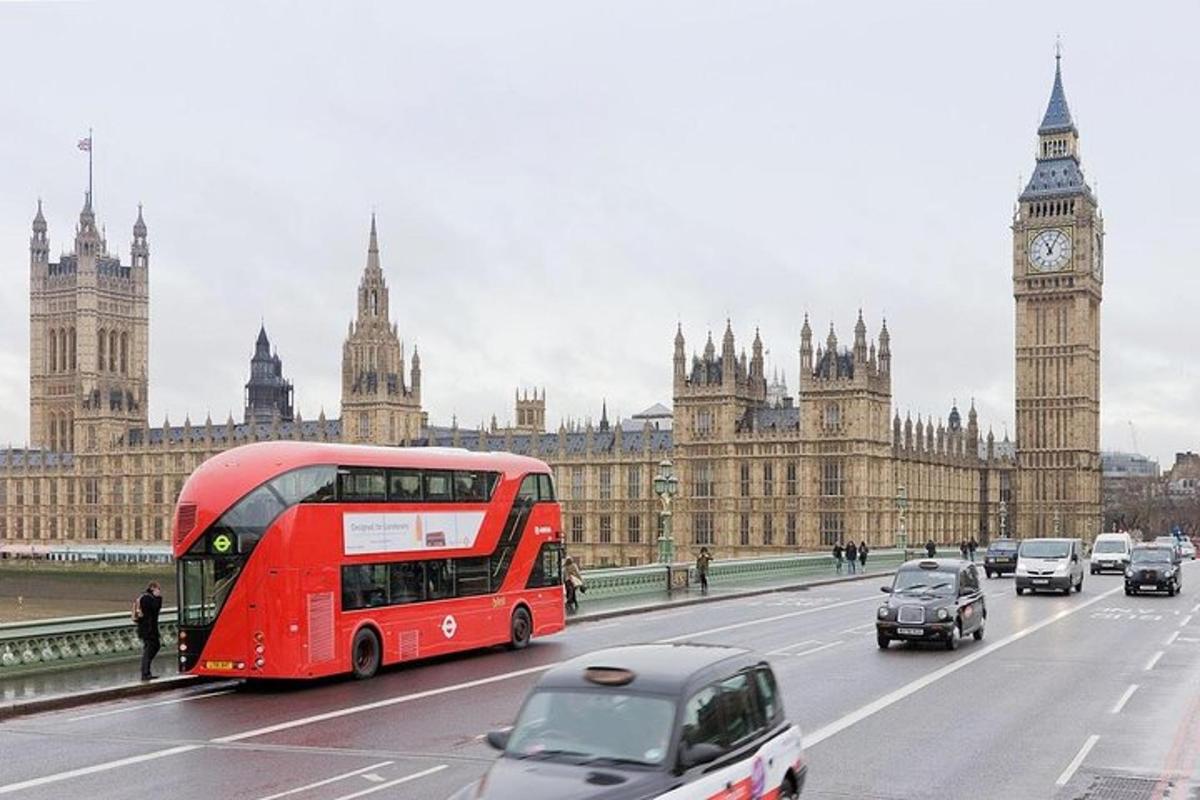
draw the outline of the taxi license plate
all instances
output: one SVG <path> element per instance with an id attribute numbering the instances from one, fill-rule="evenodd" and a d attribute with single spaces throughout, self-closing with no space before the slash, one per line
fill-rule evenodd
<path id="1" fill-rule="evenodd" d="M 1033 584 L 1042 585 L 1049 583 L 1049 579 L 1033 579 L 1032 582 Z"/>
<path id="2" fill-rule="evenodd" d="M 1143 590 L 1155 590 L 1158 588 L 1156 584 L 1143 584 L 1138 587 Z"/>
<path id="3" fill-rule="evenodd" d="M 923 636 L 924 630 L 920 628 L 906 628 L 902 627 L 897 629 L 898 635 L 917 636 Z"/>
<path id="4" fill-rule="evenodd" d="M 234 670 L 234 664 L 232 661 L 224 660 L 209 660 L 204 663 L 205 669 L 218 670 Z"/>

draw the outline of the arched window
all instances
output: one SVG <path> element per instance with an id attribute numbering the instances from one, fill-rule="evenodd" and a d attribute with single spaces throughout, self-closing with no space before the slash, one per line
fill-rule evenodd
<path id="1" fill-rule="evenodd" d="M 122 332 L 120 339 L 120 370 L 122 374 L 128 374 L 128 335 L 126 332 Z"/>
<path id="2" fill-rule="evenodd" d="M 101 329 L 98 335 L 97 365 L 97 369 L 101 371 L 105 370 L 105 355 L 107 340 L 107 335 L 105 330 Z"/>
<path id="3" fill-rule="evenodd" d="M 68 364 L 67 341 L 67 335 L 65 329 L 60 328 L 58 331 L 59 345 L 59 371 L 66 371 Z"/>
<path id="4" fill-rule="evenodd" d="M 117 371 L 118 362 L 119 334 L 115 331 L 110 332 L 109 347 L 109 371 L 113 372 Z"/>
<path id="5" fill-rule="evenodd" d="M 69 352 L 69 369 L 74 371 L 77 367 L 77 342 L 76 329 L 72 326 L 69 330 L 68 336 Z"/>
<path id="6" fill-rule="evenodd" d="M 50 449 L 53 451 L 57 451 L 60 449 L 58 445 L 58 425 L 57 418 L 52 415 L 50 419 L 49 428 L 49 439 Z"/>
<path id="7" fill-rule="evenodd" d="M 52 330 L 49 336 L 49 371 L 52 372 L 56 371 L 57 365 L 57 340 L 56 333 Z"/>
<path id="8" fill-rule="evenodd" d="M 377 316 L 378 312 L 377 295 L 376 290 L 372 289 L 370 293 L 370 300 L 369 304 L 370 314 L 373 316 Z"/>

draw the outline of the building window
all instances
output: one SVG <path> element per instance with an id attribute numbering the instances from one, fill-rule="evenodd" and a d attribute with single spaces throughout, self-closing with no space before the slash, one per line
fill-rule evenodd
<path id="1" fill-rule="evenodd" d="M 832 512 L 821 513 L 821 540 L 823 545 L 830 546 L 841 542 L 844 535 L 844 519 L 840 513 Z"/>
<path id="2" fill-rule="evenodd" d="M 612 544 L 612 517 L 606 514 L 599 517 L 599 543 L 604 544 Z"/>
<path id="3" fill-rule="evenodd" d="M 763 492 L 765 496 L 773 496 L 773 464 L 769 462 L 763 463 Z"/>
<path id="4" fill-rule="evenodd" d="M 32 498 L 33 506 L 37 507 L 41 505 L 41 479 L 35 477 L 32 482 Z"/>
<path id="5" fill-rule="evenodd" d="M 699 512 L 694 515 L 694 544 L 699 545 L 713 545 L 713 515 L 708 512 Z"/>
<path id="6" fill-rule="evenodd" d="M 612 468 L 608 465 L 599 467 L 599 500 L 612 500 Z"/>
<path id="7" fill-rule="evenodd" d="M 823 417 L 823 425 L 828 430 L 832 430 L 837 429 L 841 424 L 840 407 L 837 403 L 831 402 L 825 406 Z"/>
<path id="8" fill-rule="evenodd" d="M 154 540 L 163 540 L 163 519 L 157 516 L 154 520 Z"/>
<path id="9" fill-rule="evenodd" d="M 96 505 L 99 501 L 98 480 L 94 478 L 89 478 L 84 480 L 84 505 Z"/>
<path id="10" fill-rule="evenodd" d="M 113 519 L 113 538 L 118 540 L 123 538 L 123 520 L 120 516 Z"/>
<path id="11" fill-rule="evenodd" d="M 584 519 L 582 515 L 571 515 L 571 520 L 570 535 L 572 543 L 584 543 Z"/>
<path id="12" fill-rule="evenodd" d="M 32 538 L 36 540 L 41 538 L 41 518 L 35 515 L 32 520 Z"/>
<path id="13" fill-rule="evenodd" d="M 711 461 L 697 461 L 693 468 L 693 496 L 699 498 L 713 497 L 713 466 Z"/>
<path id="14" fill-rule="evenodd" d="M 58 504 L 58 479 L 52 477 L 49 482 L 49 505 L 56 507 Z M 4 504 L 3 492 L 0 490 L 0 505 Z"/>
<path id="15" fill-rule="evenodd" d="M 15 520 L 15 538 L 20 539 L 24 539 L 24 517 L 18 516 Z"/>
<path id="16" fill-rule="evenodd" d="M 630 514 L 627 521 L 628 525 L 627 540 L 630 544 L 641 544 L 641 519 L 639 515 Z"/>
<path id="17" fill-rule="evenodd" d="M 797 536 L 796 513 L 788 513 L 786 517 L 786 529 L 785 533 L 786 539 L 786 544 L 793 547 L 798 545 Z"/>
<path id="18" fill-rule="evenodd" d="M 740 514 L 740 544 L 743 546 L 750 546 L 750 515 L 746 513 Z"/>
<path id="19" fill-rule="evenodd" d="M 822 496 L 843 496 L 843 472 L 841 459 L 831 458 L 822 461 Z"/>
<path id="20" fill-rule="evenodd" d="M 112 495 L 111 501 L 115 505 L 122 505 L 124 502 L 124 496 L 123 483 L 120 478 L 114 478 L 113 480 L 111 496 Z"/>
<path id="21" fill-rule="evenodd" d="M 767 546 L 773 545 L 773 538 L 774 534 L 773 529 L 773 518 L 771 514 L 765 514 L 763 518 L 763 544 Z"/>
<path id="22" fill-rule="evenodd" d="M 581 466 L 574 466 L 571 470 L 571 499 L 581 501 L 585 499 L 586 493 L 584 468 Z"/>
<path id="23" fill-rule="evenodd" d="M 140 477 L 133 479 L 132 498 L 132 504 L 135 506 L 141 506 L 144 502 L 144 485 L 143 481 Z"/>
<path id="24" fill-rule="evenodd" d="M 793 461 L 788 461 L 786 468 L 786 482 L 785 491 L 788 496 L 797 496 L 797 464 Z"/>
<path id="25" fill-rule="evenodd" d="M 368 413 L 360 413 L 358 420 L 358 437 L 361 439 L 368 439 L 370 435 L 370 421 Z"/>
<path id="26" fill-rule="evenodd" d="M 75 480 L 68 478 L 66 483 L 67 487 L 67 502 L 68 506 L 74 506 L 76 501 L 76 484 Z"/>
<path id="27" fill-rule="evenodd" d="M 713 415 L 711 410 L 697 410 L 695 414 L 695 423 L 694 428 L 696 437 L 703 437 L 711 434 L 713 426 Z"/>
<path id="28" fill-rule="evenodd" d="M 744 462 L 740 464 L 739 473 L 740 495 L 747 498 L 751 493 L 751 468 L 749 462 Z"/>
<path id="29" fill-rule="evenodd" d="M 85 538 L 93 540 L 98 538 L 98 523 L 96 517 L 87 517 L 85 521 Z"/>
<path id="30" fill-rule="evenodd" d="M 153 504 L 161 504 L 164 502 L 163 491 L 163 480 L 160 478 L 156 478 L 153 483 Z"/>
<path id="31" fill-rule="evenodd" d="M 627 483 L 627 497 L 630 499 L 639 499 L 642 497 L 641 474 L 641 465 L 634 465 L 628 466 Z"/>
<path id="32" fill-rule="evenodd" d="M 144 537 L 143 520 L 140 516 L 134 518 L 134 540 L 142 540 Z"/>

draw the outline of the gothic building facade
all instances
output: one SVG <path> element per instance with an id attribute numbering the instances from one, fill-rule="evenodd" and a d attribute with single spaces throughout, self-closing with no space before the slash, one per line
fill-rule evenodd
<path id="1" fill-rule="evenodd" d="M 820 342 L 806 317 L 799 328 L 797 395 L 765 374 L 764 344 L 756 331 L 747 355 L 727 321 L 719 352 L 710 332 L 700 352 L 689 355 L 682 325 L 676 330 L 672 361 L 672 408 L 656 405 L 630 418 L 611 421 L 604 405 L 598 421 L 546 429 L 546 391 L 516 392 L 513 425 L 431 425 L 421 402 L 421 362 L 414 347 L 410 365 L 391 313 L 374 218 L 342 358 L 341 418 L 304 420 L 294 409 L 293 388 L 262 329 L 251 362 L 243 421 L 148 425 L 148 243 L 139 208 L 129 266 L 109 254 L 88 199 L 81 213 L 73 252 L 50 264 L 46 222 L 39 204 L 30 245 L 31 413 L 29 447 L 0 451 L 0 547 L 16 550 L 70 544 L 168 542 L 174 500 L 187 476 L 206 458 L 244 443 L 273 439 L 449 446 L 523 453 L 544 459 L 554 468 L 568 546 L 588 564 L 638 564 L 655 560 L 661 521 L 652 481 L 667 460 L 680 481 L 671 530 L 681 559 L 705 545 L 720 558 L 778 554 L 863 539 L 873 546 L 892 544 L 904 533 L 909 543 L 1062 533 L 1089 538 L 1099 530 L 1098 384 L 1103 225 L 1094 196 L 1079 171 L 1078 140 L 1057 69 L 1051 99 L 1039 133 L 1037 170 L 1019 199 L 1013 222 L 1013 282 L 1016 305 L 1017 444 L 984 433 L 972 403 L 964 417 L 953 401 L 945 418 L 901 416 L 892 394 L 893 348 L 886 322 L 870 337 L 861 311 L 845 346 L 833 326 Z"/>

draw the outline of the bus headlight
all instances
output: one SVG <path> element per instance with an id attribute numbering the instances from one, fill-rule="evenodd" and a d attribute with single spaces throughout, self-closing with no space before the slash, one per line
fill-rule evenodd
<path id="1" fill-rule="evenodd" d="M 264 653 L 264 645 L 260 644 L 256 646 L 255 651 L 256 654 L 261 655 Z"/>
<path id="2" fill-rule="evenodd" d="M 265 665 L 265 660 L 261 657 L 256 659 L 254 663 L 257 668 L 261 668 Z"/>

